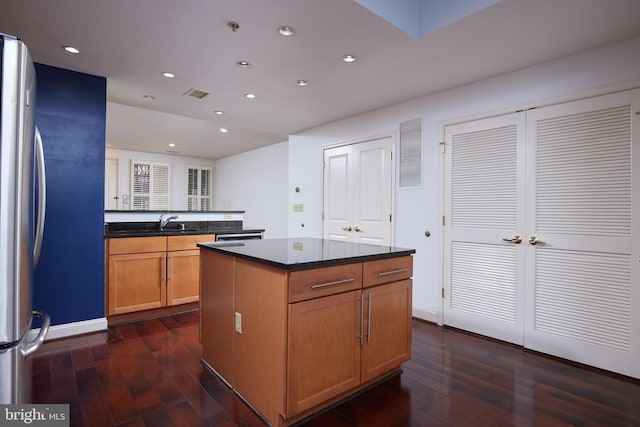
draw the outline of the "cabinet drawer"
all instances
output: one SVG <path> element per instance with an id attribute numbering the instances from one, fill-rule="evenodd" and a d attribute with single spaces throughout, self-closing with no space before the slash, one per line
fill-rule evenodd
<path id="1" fill-rule="evenodd" d="M 301 301 L 347 291 L 359 289 L 362 287 L 362 263 L 349 264 L 292 272 L 289 276 L 289 303 Z"/>
<path id="2" fill-rule="evenodd" d="M 162 252 L 166 251 L 166 237 L 159 236 L 157 237 L 139 237 L 117 238 L 109 239 L 109 255 L 151 252 Z"/>
<path id="3" fill-rule="evenodd" d="M 202 242 L 211 242 L 215 240 L 215 235 L 211 234 L 201 234 L 199 235 L 169 236 L 167 238 L 167 251 L 183 250 L 187 250 L 198 249 L 197 243 Z"/>
<path id="4" fill-rule="evenodd" d="M 402 257 L 390 258 L 374 261 L 364 262 L 363 267 L 363 287 L 369 287 L 381 284 L 409 278 L 412 277 L 413 263 L 413 256 L 404 256 Z"/>

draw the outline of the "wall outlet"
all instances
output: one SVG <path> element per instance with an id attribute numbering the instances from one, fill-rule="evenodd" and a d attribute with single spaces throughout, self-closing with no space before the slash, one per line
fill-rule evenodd
<path id="1" fill-rule="evenodd" d="M 235 312 L 235 329 L 238 333 L 242 334 L 242 317 L 241 313 Z"/>

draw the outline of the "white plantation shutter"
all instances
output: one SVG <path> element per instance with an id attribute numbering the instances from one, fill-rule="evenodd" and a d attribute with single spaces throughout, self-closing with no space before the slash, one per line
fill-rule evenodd
<path id="1" fill-rule="evenodd" d="M 211 168 L 193 167 L 188 167 L 188 177 L 187 181 L 188 185 L 187 192 L 187 209 L 190 211 L 206 211 L 211 210 L 211 178 L 212 172 Z"/>
<path id="2" fill-rule="evenodd" d="M 131 183 L 132 205 L 132 210 L 169 210 L 169 204 L 170 165 L 165 163 L 131 160 Z"/>

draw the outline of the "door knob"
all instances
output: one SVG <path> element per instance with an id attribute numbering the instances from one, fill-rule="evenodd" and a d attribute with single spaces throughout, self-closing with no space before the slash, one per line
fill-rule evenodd
<path id="1" fill-rule="evenodd" d="M 355 232 L 360 232 L 362 231 L 357 225 L 354 229 Z"/>
<path id="2" fill-rule="evenodd" d="M 535 236 L 531 236 L 529 239 L 529 243 L 532 245 L 544 245 L 547 243 L 545 242 L 540 240 Z"/>
<path id="3" fill-rule="evenodd" d="M 346 227 L 342 227 L 343 230 L 348 232 L 352 231 L 352 227 L 350 226 Z"/>
<path id="4" fill-rule="evenodd" d="M 522 242 L 522 240 L 521 236 L 517 235 L 516 235 L 512 238 L 504 238 L 501 240 L 508 242 L 515 243 L 513 244 L 518 244 Z"/>

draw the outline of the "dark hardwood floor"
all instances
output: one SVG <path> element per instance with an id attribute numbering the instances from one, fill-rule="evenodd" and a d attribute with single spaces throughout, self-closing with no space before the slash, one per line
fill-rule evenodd
<path id="1" fill-rule="evenodd" d="M 404 373 L 307 422 L 305 426 L 596 426 L 640 426 L 640 382 L 590 369 L 585 369 L 511 345 L 418 321 L 413 321 L 413 359 L 403 365 Z M 113 327 L 106 332 L 46 342 L 34 357 L 34 403 L 70 403 L 71 426 L 265 426 L 263 422 L 219 380 L 200 364 L 201 347 L 198 342 L 198 312 L 192 312 L 153 320 Z"/>

